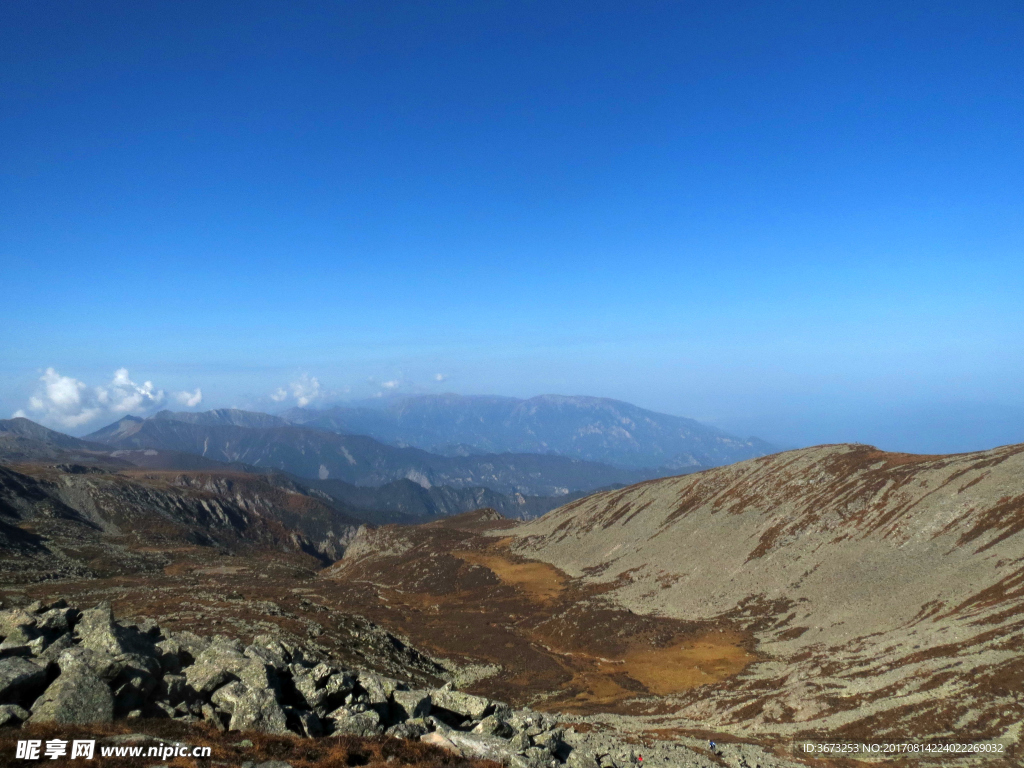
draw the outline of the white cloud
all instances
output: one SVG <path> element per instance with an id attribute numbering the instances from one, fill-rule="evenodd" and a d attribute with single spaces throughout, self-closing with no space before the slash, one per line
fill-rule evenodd
<path id="1" fill-rule="evenodd" d="M 193 393 L 186 391 L 177 392 L 174 396 L 178 403 L 190 408 L 195 407 L 201 403 L 202 399 L 202 394 L 201 389 L 197 387 Z"/>
<path id="2" fill-rule="evenodd" d="M 303 374 L 299 379 L 290 383 L 287 388 L 280 387 L 269 395 L 274 402 L 283 402 L 290 396 L 294 398 L 296 403 L 299 407 L 304 407 L 324 396 L 324 392 L 317 378 L 311 377 L 307 374 Z"/>
<path id="3" fill-rule="evenodd" d="M 441 373 L 437 373 L 434 378 L 436 379 L 434 380 L 438 382 L 442 382 L 444 381 L 448 378 L 447 375 Z"/>
<path id="4" fill-rule="evenodd" d="M 49 367 L 40 378 L 40 387 L 29 400 L 29 410 L 36 419 L 69 428 L 81 426 L 103 415 L 115 415 L 136 411 L 146 411 L 162 403 L 164 399 L 164 391 L 156 388 L 150 380 L 139 385 L 132 381 L 126 368 L 117 369 L 109 383 L 103 386 L 90 387 L 83 382 L 72 377 L 60 375 L 54 368 Z"/>
<path id="5" fill-rule="evenodd" d="M 386 381 L 381 384 L 382 387 L 386 389 L 395 389 L 399 386 L 400 382 L 396 380 L 392 380 L 390 381 Z"/>
<path id="6" fill-rule="evenodd" d="M 27 418 L 27 414 L 23 409 L 19 409 L 13 413 L 11 418 Z"/>
<path id="7" fill-rule="evenodd" d="M 164 398 L 164 390 L 156 390 L 151 381 L 144 382 L 141 386 L 132 381 L 126 368 L 117 369 L 108 388 L 96 387 L 99 402 L 115 413 L 126 413 L 140 409 L 144 410 L 161 403 Z"/>

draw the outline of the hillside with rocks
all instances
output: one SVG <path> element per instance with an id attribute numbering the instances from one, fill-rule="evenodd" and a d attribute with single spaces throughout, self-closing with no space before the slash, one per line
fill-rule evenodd
<path id="1" fill-rule="evenodd" d="M 0 596 L 16 618 L 0 645 L 0 659 L 31 673 L 33 698 L 12 688 L 6 727 L 32 734 L 48 726 L 31 720 L 59 697 L 62 653 L 78 654 L 90 624 L 79 617 L 110 603 L 121 627 L 110 632 L 179 642 L 186 632 L 210 641 L 198 653 L 225 673 L 209 691 L 165 699 L 154 667 L 141 702 L 131 710 L 117 704 L 125 681 L 104 680 L 115 703 L 113 724 L 133 722 L 137 734 L 194 726 L 219 748 L 270 737 L 296 768 L 301 750 L 351 749 L 382 756 L 380 736 L 390 729 L 411 749 L 442 748 L 407 761 L 425 767 L 432 760 L 492 759 L 503 765 L 584 765 L 595 768 L 660 765 L 684 768 L 796 766 L 793 739 L 993 743 L 1008 752 L 957 764 L 1008 767 L 1024 721 L 1024 577 L 1024 445 L 941 458 L 886 453 L 867 446 L 843 445 L 801 450 L 587 496 L 526 523 L 484 509 L 416 525 L 357 526 L 323 493 L 281 475 L 43 465 L 0 468 Z M 331 671 L 313 682 L 314 700 L 336 673 L 352 677 L 351 701 L 301 702 L 291 686 L 322 664 Z M 267 636 L 301 652 L 265 682 L 247 666 Z M 395 708 L 406 692 L 430 697 L 432 718 L 396 719 Z M 483 710 L 453 718 L 444 691 L 487 703 Z M 387 677 L 383 702 L 362 681 Z M 302 730 L 313 714 L 320 720 L 321 736 Z M 48 613 L 69 609 L 68 630 Z M 23 661 L 46 669 L 43 684 Z"/>
<path id="2" fill-rule="evenodd" d="M 1024 445 L 1010 446 L 980 453 L 933 457 L 886 453 L 867 446 L 834 445 L 785 453 L 685 477 L 663 479 L 582 499 L 512 531 L 512 553 L 551 564 L 582 584 L 607 588 L 603 598 L 624 610 L 691 621 L 724 621 L 753 638 L 759 661 L 713 690 L 673 696 L 668 705 L 680 719 L 741 733 L 789 735 L 810 732 L 891 738 L 958 738 L 1019 740 L 1024 707 L 1024 499 Z"/>
<path id="3" fill-rule="evenodd" d="M 450 683 L 434 689 L 422 688 L 422 672 L 415 670 L 413 679 L 399 680 L 364 669 L 349 668 L 269 634 L 256 635 L 249 645 L 223 636 L 203 637 L 191 632 L 167 630 L 151 620 L 135 624 L 116 622 L 109 602 L 81 611 L 60 599 L 51 605 L 36 603 L 0 612 L 0 726 L 81 725 L 110 723 L 116 718 L 143 720 L 173 720 L 183 724 L 202 723 L 215 730 L 297 736 L 315 739 L 324 736 L 387 737 L 418 741 L 461 756 L 491 760 L 517 768 L 545 768 L 564 765 L 581 768 L 599 765 L 593 753 L 567 744 L 555 717 L 456 691 Z"/>

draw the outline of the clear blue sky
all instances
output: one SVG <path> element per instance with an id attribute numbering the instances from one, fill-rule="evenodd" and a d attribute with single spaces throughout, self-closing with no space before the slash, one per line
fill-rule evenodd
<path id="1" fill-rule="evenodd" d="M 1024 439 L 1024 10 L 1019 2 L 245 2 L 8 0 L 0 5 L 0 409 L 89 432 L 138 401 L 138 412 L 156 405 L 141 384 L 148 379 L 172 408 L 200 387 L 202 408 L 231 405 L 271 408 L 312 391 L 314 402 L 391 391 L 448 391 L 526 396 L 548 392 L 610 396 L 793 445 L 854 440 L 913 450 L 959 450 Z"/>

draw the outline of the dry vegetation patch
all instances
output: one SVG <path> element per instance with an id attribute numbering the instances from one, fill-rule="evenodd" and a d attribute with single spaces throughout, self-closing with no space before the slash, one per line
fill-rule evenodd
<path id="1" fill-rule="evenodd" d="M 287 762 L 294 768 L 348 768 L 355 766 L 374 768 L 501 768 L 497 763 L 463 758 L 429 744 L 392 738 L 367 739 L 349 735 L 314 739 L 249 732 L 221 733 L 206 725 L 187 725 L 170 720 L 139 720 L 82 726 L 76 725 L 28 725 L 19 729 L 0 729 L 0 765 L 42 765 L 71 768 L 94 763 L 78 758 L 43 759 L 38 761 L 15 760 L 17 741 L 26 739 L 71 741 L 77 739 L 96 740 L 94 762 L 106 768 L 137 768 L 141 765 L 161 764 L 173 768 L 206 768 L 217 765 L 237 766 L 247 761 L 258 763 L 274 760 Z M 211 747 L 211 758 L 176 757 L 163 762 L 159 757 L 133 756 L 101 756 L 101 747 L 148 747 L 162 744 L 182 744 L 191 747 Z"/>

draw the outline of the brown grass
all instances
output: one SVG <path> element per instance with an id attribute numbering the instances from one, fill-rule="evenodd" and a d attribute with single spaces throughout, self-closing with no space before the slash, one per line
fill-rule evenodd
<path id="1" fill-rule="evenodd" d="M 370 739 L 348 736 L 309 739 L 244 732 L 220 733 L 206 725 L 188 725 L 168 720 L 136 720 L 84 726 L 57 725 L 52 724 L 0 729 L 0 765 L 21 765 L 74 766 L 98 764 L 106 768 L 136 768 L 153 764 L 165 765 L 171 768 L 204 768 L 215 764 L 236 766 L 248 761 L 259 763 L 271 760 L 286 761 L 295 768 L 347 768 L 351 766 L 366 766 L 373 768 L 500 768 L 495 762 L 466 759 L 427 744 L 390 738 Z M 109 741 L 111 737 L 128 734 L 142 734 L 195 747 L 207 746 L 211 747 L 211 759 L 175 758 L 165 762 L 153 757 L 101 757 L 100 745 L 142 746 L 146 748 L 159 743 L 154 740 L 123 742 Z M 51 740 L 93 739 L 97 742 L 93 761 L 63 758 L 27 762 L 15 758 L 17 741 L 25 739 Z M 239 745 L 247 739 L 252 745 Z"/>
<path id="2" fill-rule="evenodd" d="M 468 563 L 488 568 L 503 583 L 523 591 L 529 598 L 544 603 L 549 603 L 560 597 L 565 590 L 568 577 L 558 569 L 546 563 L 535 561 L 515 561 L 503 556 L 472 551 L 452 551 L 454 556 Z"/>

